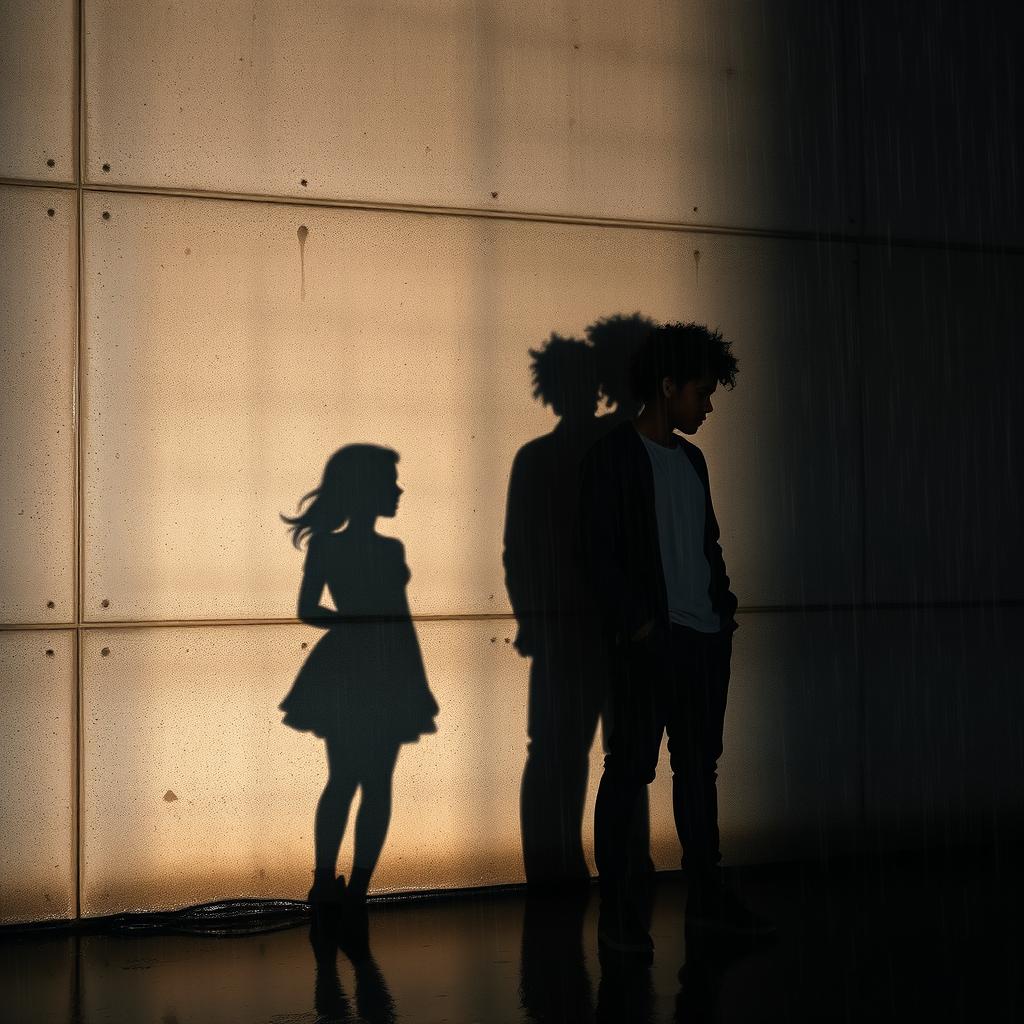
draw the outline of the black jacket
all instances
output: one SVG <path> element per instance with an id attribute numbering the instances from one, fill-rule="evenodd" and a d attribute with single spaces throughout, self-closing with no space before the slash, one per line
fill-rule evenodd
<path id="1" fill-rule="evenodd" d="M 610 638 L 617 644 L 632 636 L 644 624 L 654 620 L 656 631 L 666 638 L 669 626 L 668 600 L 658 536 L 653 473 L 644 444 L 631 420 L 617 426 L 592 446 L 582 461 L 580 485 L 580 518 L 583 565 L 594 594 L 602 609 Z M 731 590 L 719 541 L 720 531 L 712 506 L 707 465 L 700 448 L 680 437 L 679 441 L 704 486 L 706 496 L 704 549 L 710 568 L 709 594 L 713 610 L 720 615 L 727 636 L 739 627 L 733 618 L 738 602 Z"/>

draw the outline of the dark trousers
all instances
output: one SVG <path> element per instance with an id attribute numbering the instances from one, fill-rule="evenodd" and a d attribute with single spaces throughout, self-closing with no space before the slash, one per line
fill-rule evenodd
<path id="1" fill-rule="evenodd" d="M 717 791 L 717 761 L 721 754 L 732 645 L 732 632 L 706 634 L 672 623 L 667 639 L 657 633 L 616 653 L 613 664 L 610 738 L 595 810 L 595 855 L 602 886 L 626 882 L 627 850 L 624 840 L 644 789 L 655 777 L 662 737 L 666 730 L 673 778 L 672 797 L 676 830 L 683 849 L 682 867 L 694 876 L 715 866 L 720 860 Z"/>

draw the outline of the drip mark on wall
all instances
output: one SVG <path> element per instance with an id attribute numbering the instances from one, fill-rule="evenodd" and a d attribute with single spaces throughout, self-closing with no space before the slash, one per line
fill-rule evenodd
<path id="1" fill-rule="evenodd" d="M 301 301 L 305 300 L 304 256 L 305 244 L 309 233 L 308 228 L 304 225 L 300 225 L 297 232 L 300 251 L 300 273 Z"/>
<path id="2" fill-rule="evenodd" d="M 695 283 L 699 288 L 699 263 L 701 254 L 699 250 L 694 250 L 693 254 L 695 266 Z"/>

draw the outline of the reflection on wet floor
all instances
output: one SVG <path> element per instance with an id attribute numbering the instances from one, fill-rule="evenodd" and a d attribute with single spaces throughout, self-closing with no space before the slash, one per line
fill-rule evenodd
<path id="1" fill-rule="evenodd" d="M 347 925 L 328 913 L 285 930 L 223 938 L 178 934 L 0 933 L 0 1020 L 162 1023 L 344 1022 L 585 1024 L 589 1022 L 916 1020 L 941 1021 L 1017 1021 L 1024 1016 L 1022 992 L 1021 886 L 1008 859 L 988 854 L 954 862 L 907 856 L 869 872 L 794 867 L 750 869 L 734 874 L 733 883 L 750 906 L 779 924 L 779 938 L 769 943 L 719 942 L 685 927 L 686 884 L 678 874 L 658 876 L 650 928 L 656 946 L 653 965 L 599 956 L 597 940 L 598 890 L 531 897 L 522 891 L 371 905 L 365 925 Z"/>

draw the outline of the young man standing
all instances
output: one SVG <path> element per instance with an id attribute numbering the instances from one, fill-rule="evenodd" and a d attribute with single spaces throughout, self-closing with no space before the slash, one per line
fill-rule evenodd
<path id="1" fill-rule="evenodd" d="M 747 935 L 771 934 L 773 926 L 751 914 L 721 882 L 716 767 L 721 750 L 737 599 L 730 589 L 711 500 L 707 464 L 699 448 L 676 433 L 694 435 L 712 410 L 711 397 L 718 382 L 733 388 L 738 364 L 720 334 L 700 325 L 675 323 L 655 328 L 634 353 L 629 384 L 643 409 L 635 419 L 622 423 L 591 447 L 582 464 L 580 513 L 584 563 L 603 611 L 612 669 L 611 728 L 595 814 L 595 848 L 602 897 L 599 939 L 604 948 L 649 956 L 654 947 L 640 916 L 624 840 L 644 787 L 654 779 L 663 734 L 667 729 L 673 777 L 673 810 L 689 887 L 687 921 Z"/>

